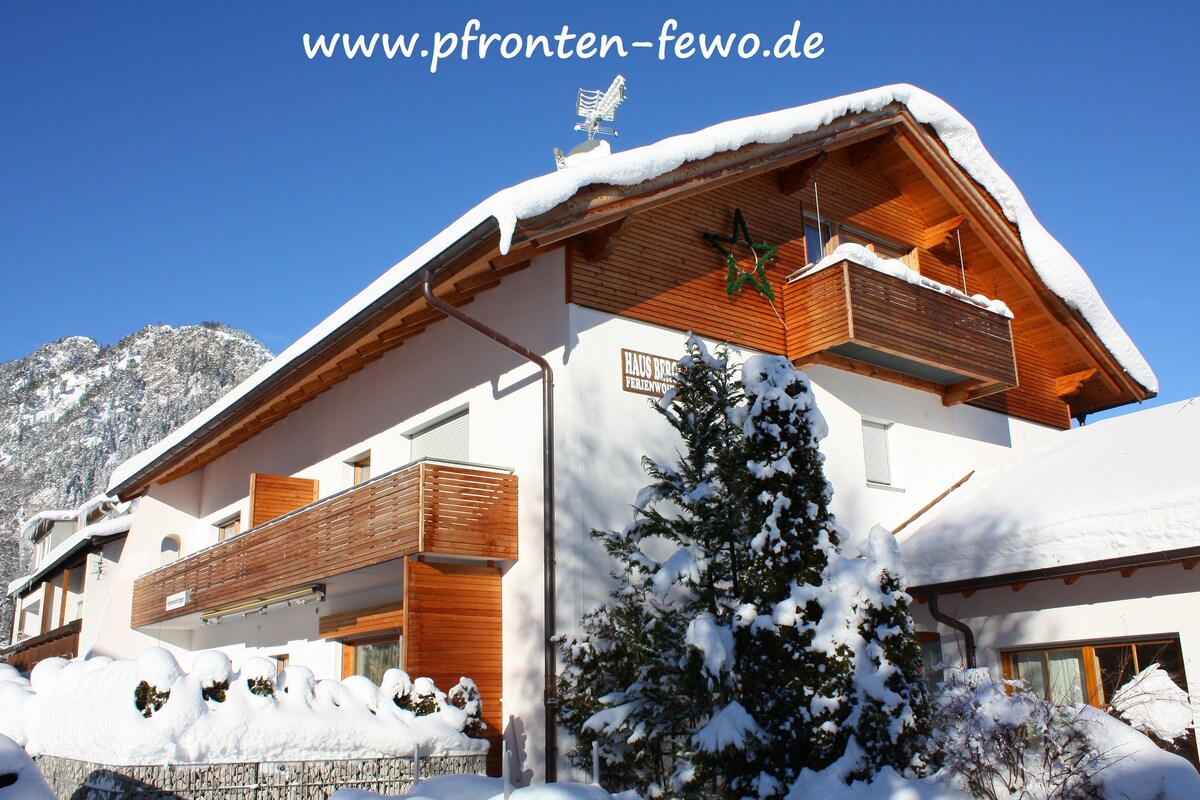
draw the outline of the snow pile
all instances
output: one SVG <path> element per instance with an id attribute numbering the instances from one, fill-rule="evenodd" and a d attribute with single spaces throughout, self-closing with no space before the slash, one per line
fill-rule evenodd
<path id="1" fill-rule="evenodd" d="M 10 738 L 0 734 L 0 800 L 55 800 L 55 795 L 28 754 Z"/>
<path id="2" fill-rule="evenodd" d="M 1171 741 L 1183 736 L 1195 726 L 1194 713 L 1189 696 L 1156 664 L 1151 664 L 1119 689 L 1111 699 L 1110 704 L 1112 711 L 1138 731 L 1154 735 L 1162 740 Z"/>
<path id="3" fill-rule="evenodd" d="M 1126 371 L 1147 390 L 1157 393 L 1158 381 L 1143 357 L 1110 312 L 1081 266 L 1038 222 L 1017 187 L 986 150 L 973 126 L 944 101 L 912 85 L 896 84 L 780 111 L 726 122 L 689 134 L 668 138 L 657 143 L 604 157 L 523 182 L 485 200 L 378 278 L 319 325 L 213 405 L 155 445 L 117 467 L 108 483 L 111 492 L 301 357 L 397 285 L 420 271 L 429 261 L 471 233 L 496 223 L 499 227 L 501 252 L 508 253 L 518 222 L 549 211 L 589 184 L 632 186 L 658 177 L 685 164 L 748 145 L 781 143 L 795 135 L 807 133 L 848 114 L 877 111 L 894 102 L 903 103 L 916 120 L 931 126 L 953 159 L 997 201 L 1008 219 L 1016 224 L 1033 267 L 1048 287 L 1071 307 L 1077 309 Z"/>
<path id="4" fill-rule="evenodd" d="M 473 709 L 456 708 L 425 678 L 414 683 L 400 670 L 388 670 L 381 688 L 359 675 L 344 681 L 315 680 L 307 667 L 290 666 L 277 678 L 274 664 L 265 658 L 248 658 L 236 673 L 222 652 L 197 653 L 192 673 L 185 673 L 168 651 L 153 647 L 134 660 L 115 661 L 106 657 L 69 661 L 57 657 L 39 662 L 27 681 L 10 672 L 0 672 L 0 732 L 13 738 L 33 754 L 48 754 L 112 764 L 193 763 L 371 757 L 411 754 L 418 745 L 423 754 L 479 754 L 487 751 L 487 742 L 463 735 Z M 411 711 L 400 704 L 414 705 L 414 698 L 429 705 Z"/>
<path id="5" fill-rule="evenodd" d="M 841 245 L 827 256 L 808 268 L 797 274 L 795 278 L 805 277 L 835 264 L 847 260 L 878 272 L 898 278 L 912 284 L 922 286 L 1007 317 L 1011 319 L 1013 315 L 1005 303 L 999 300 L 994 300 L 978 294 L 969 296 L 960 290 L 925 277 L 908 267 L 898 259 L 883 258 L 860 244 L 847 243 Z"/>
<path id="6" fill-rule="evenodd" d="M 1064 432 L 1002 468 L 978 474 L 901 535 L 901 546 L 911 585 L 924 585 L 1075 564 L 1098 557 L 1113 558 L 1156 553 L 1200 545 L 1200 417 L 1200 401 L 1194 399 L 1121 416 Z"/>

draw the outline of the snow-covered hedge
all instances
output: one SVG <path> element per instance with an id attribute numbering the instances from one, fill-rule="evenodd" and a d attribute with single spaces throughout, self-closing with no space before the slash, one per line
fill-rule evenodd
<path id="1" fill-rule="evenodd" d="M 27 680 L 10 667 L 0 666 L 0 732 L 24 746 L 32 755 L 47 754 L 111 764 L 188 763 L 345 758 L 410 755 L 418 745 L 423 755 L 466 755 L 486 753 L 488 744 L 467 734 L 479 730 L 479 700 L 473 684 L 465 679 L 446 696 L 427 677 L 413 681 L 401 670 L 388 670 L 380 687 L 361 675 L 339 681 L 315 680 L 311 671 L 303 666 L 288 667 L 277 677 L 274 663 L 264 658 L 248 658 L 236 672 L 225 654 L 209 650 L 195 655 L 191 672 L 184 672 L 169 651 L 153 647 L 134 660 L 113 660 L 105 657 L 68 661 L 57 657 L 40 662 Z"/>

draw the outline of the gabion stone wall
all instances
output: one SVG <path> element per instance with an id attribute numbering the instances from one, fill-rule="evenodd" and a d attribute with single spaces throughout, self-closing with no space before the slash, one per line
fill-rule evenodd
<path id="1" fill-rule="evenodd" d="M 60 800 L 115 800 L 120 797 L 147 800 L 325 800 L 338 788 L 349 787 L 386 795 L 407 793 L 413 783 L 413 758 L 352 759 L 323 761 L 117 766 L 94 763 L 53 756 L 39 756 L 34 759 Z M 448 774 L 485 774 L 486 755 L 420 757 L 420 777 Z"/>

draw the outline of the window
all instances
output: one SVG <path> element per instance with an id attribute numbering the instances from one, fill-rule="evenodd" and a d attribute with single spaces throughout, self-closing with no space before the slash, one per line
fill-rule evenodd
<path id="1" fill-rule="evenodd" d="M 241 523 L 241 517 L 240 514 L 217 524 L 218 542 L 222 542 L 240 533 Z"/>
<path id="2" fill-rule="evenodd" d="M 862 418 L 862 432 L 865 466 L 865 475 L 867 483 L 885 486 L 892 486 L 888 433 L 892 423 L 884 422 Z"/>
<path id="3" fill-rule="evenodd" d="M 468 437 L 469 433 L 468 413 L 464 411 L 456 415 L 440 421 L 410 434 L 411 448 L 411 460 L 415 461 L 424 458 L 441 459 L 455 461 L 469 461 Z"/>
<path id="4" fill-rule="evenodd" d="M 363 675 L 378 685 L 382 683 L 384 673 L 389 669 L 401 667 L 401 637 L 398 633 L 389 636 L 345 642 L 343 646 L 344 657 L 343 672 L 345 677 L 351 675 Z"/>
<path id="5" fill-rule="evenodd" d="M 1005 654 L 1005 676 L 1022 680 L 1035 692 L 1056 703 L 1073 703 L 1084 702 L 1103 707 L 1119 688 L 1152 663 L 1157 663 L 1184 689 L 1182 653 L 1177 639 L 1165 639 L 1134 642 L 1099 643 L 1091 645 L 1010 652 Z"/>
<path id="6" fill-rule="evenodd" d="M 371 467 L 371 458 L 369 453 L 351 460 L 346 463 L 351 467 L 352 475 L 352 485 L 357 485 L 370 479 L 372 474 Z"/>
<path id="7" fill-rule="evenodd" d="M 922 659 L 921 671 L 928 690 L 932 693 L 944 679 L 943 657 L 940 638 L 940 634 L 929 632 L 918 632 L 916 636 Z"/>
<path id="8" fill-rule="evenodd" d="M 160 565 L 164 565 L 172 563 L 178 559 L 180 554 L 180 541 L 178 537 L 173 534 L 163 538 L 160 545 Z"/>
<path id="9" fill-rule="evenodd" d="M 290 662 L 290 658 L 288 654 L 277 654 L 270 657 L 275 663 L 277 675 L 281 674 L 288 666 Z"/>

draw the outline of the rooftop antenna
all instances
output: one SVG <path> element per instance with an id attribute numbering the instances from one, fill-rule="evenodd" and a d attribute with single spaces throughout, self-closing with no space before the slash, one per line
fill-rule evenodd
<path id="1" fill-rule="evenodd" d="M 554 156 L 558 170 L 568 166 L 571 161 L 582 161 L 608 154 L 610 149 L 606 142 L 594 140 L 597 135 L 605 135 L 618 136 L 616 129 L 601 123 L 614 121 L 617 109 L 624 100 L 626 83 L 622 75 L 617 75 L 607 90 L 595 90 L 579 89 L 576 104 L 576 114 L 584 119 L 574 126 L 574 130 L 587 133 L 587 140 L 573 148 L 565 157 L 559 148 L 554 148 Z"/>

